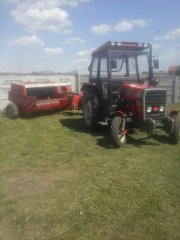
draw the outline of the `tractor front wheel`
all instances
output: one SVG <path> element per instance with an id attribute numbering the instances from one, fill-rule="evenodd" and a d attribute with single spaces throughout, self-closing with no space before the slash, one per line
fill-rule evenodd
<path id="1" fill-rule="evenodd" d="M 126 140 L 127 136 L 126 137 L 125 122 L 124 124 L 125 119 L 121 118 L 123 117 L 117 116 L 113 118 L 111 125 L 111 133 L 115 146 L 119 148 L 124 146 L 126 144 Z"/>
<path id="2" fill-rule="evenodd" d="M 17 105 L 13 103 L 9 103 L 6 108 L 6 112 L 7 116 L 11 119 L 16 119 L 19 115 L 19 111 Z"/>
<path id="3" fill-rule="evenodd" d="M 174 126 L 171 133 L 169 134 L 170 142 L 173 144 L 177 144 L 179 139 L 179 128 L 178 115 L 171 115 L 171 117 L 174 121 Z"/>

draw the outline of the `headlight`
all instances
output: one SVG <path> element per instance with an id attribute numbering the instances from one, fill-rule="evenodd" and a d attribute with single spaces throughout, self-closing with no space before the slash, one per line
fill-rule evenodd
<path id="1" fill-rule="evenodd" d="M 146 113 L 151 113 L 152 111 L 152 107 L 150 106 L 148 106 L 146 110 L 148 112 Z"/>
<path id="2" fill-rule="evenodd" d="M 165 108 L 164 106 L 160 106 L 159 109 L 160 112 L 164 112 Z"/>

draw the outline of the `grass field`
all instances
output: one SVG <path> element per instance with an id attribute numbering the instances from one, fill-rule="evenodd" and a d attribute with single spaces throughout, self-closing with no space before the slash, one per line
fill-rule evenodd
<path id="1" fill-rule="evenodd" d="M 142 240 L 169 240 L 180 239 L 180 144 L 171 146 L 168 142 L 168 137 L 161 133 L 154 139 L 148 139 L 146 134 L 136 130 L 135 134 L 129 136 L 129 143 L 122 149 L 115 149 L 110 140 L 108 130 L 103 129 L 95 134 L 87 132 L 84 127 L 81 112 L 76 111 L 71 113 L 59 113 L 29 118 L 20 118 L 16 120 L 10 120 L 0 113 L 0 240 L 47 240 L 51 239 L 64 240 Z M 170 109 L 175 108 L 180 111 L 180 105 L 170 105 Z"/>

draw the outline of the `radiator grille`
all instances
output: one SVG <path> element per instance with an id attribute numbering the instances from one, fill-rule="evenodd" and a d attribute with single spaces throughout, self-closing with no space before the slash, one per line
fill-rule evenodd
<path id="1" fill-rule="evenodd" d="M 159 106 L 167 104 L 166 103 L 166 90 L 162 90 L 164 89 L 160 90 L 148 90 L 146 93 L 145 100 L 145 104 L 146 106 L 151 105 L 149 106 L 155 105 Z"/>
<path id="2" fill-rule="evenodd" d="M 147 113 L 146 110 L 147 106 L 151 106 L 152 108 L 156 106 L 156 107 L 165 106 L 166 106 L 166 90 L 164 89 L 148 89 L 147 91 L 146 89 L 145 100 L 145 109 L 144 107 L 145 115 L 145 119 L 150 118 L 151 118 L 157 121 L 162 119 L 165 115 L 165 111 L 161 113 L 158 111 L 159 112 L 155 112 Z"/>

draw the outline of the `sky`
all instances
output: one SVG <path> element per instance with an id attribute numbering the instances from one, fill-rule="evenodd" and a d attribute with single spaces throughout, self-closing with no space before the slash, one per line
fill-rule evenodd
<path id="1" fill-rule="evenodd" d="M 81 74 L 88 73 L 88 67 L 90 63 L 92 51 L 107 41 L 127 41 L 151 43 L 153 47 L 153 55 L 158 55 L 160 63 L 160 70 L 167 71 L 169 65 L 180 65 L 180 0 L 81 0 L 0 0 L 0 72 L 21 72 L 44 71 L 65 72 L 76 70 Z"/>

